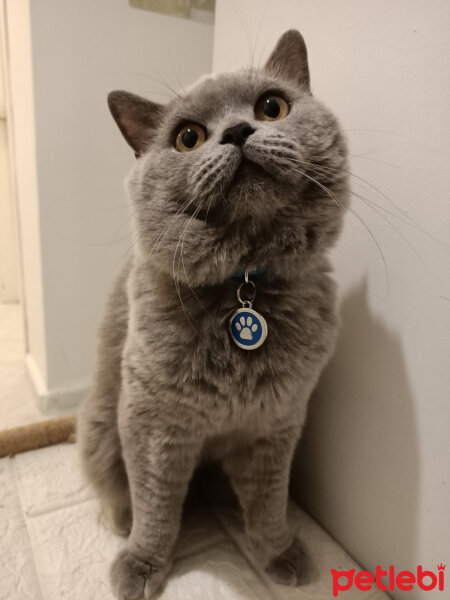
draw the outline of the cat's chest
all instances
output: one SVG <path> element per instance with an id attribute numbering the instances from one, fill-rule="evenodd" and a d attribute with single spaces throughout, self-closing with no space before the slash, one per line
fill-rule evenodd
<path id="1" fill-rule="evenodd" d="M 150 370 L 155 370 L 173 384 L 183 387 L 187 384 L 199 390 L 226 395 L 253 396 L 263 389 L 272 389 L 275 395 L 293 381 L 306 377 L 323 362 L 324 355 L 328 353 L 334 329 L 334 315 L 330 318 L 324 317 L 324 298 L 320 309 L 314 302 L 306 303 L 293 292 L 280 294 L 261 293 L 253 306 L 254 314 L 249 311 L 231 319 L 240 306 L 232 288 L 212 298 L 180 299 L 176 302 L 164 302 L 156 297 L 137 300 L 131 307 L 131 314 L 129 336 L 134 337 L 137 344 L 147 356 L 146 363 Z M 261 341 L 258 318 L 266 323 L 265 339 L 252 350 L 240 347 L 253 339 Z M 229 328 L 232 323 L 240 327 Z"/>

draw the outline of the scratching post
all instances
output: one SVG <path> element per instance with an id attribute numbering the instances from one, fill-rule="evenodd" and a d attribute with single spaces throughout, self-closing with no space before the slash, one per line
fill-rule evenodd
<path id="1" fill-rule="evenodd" d="M 71 415 L 65 417 L 57 418 L 11 429 L 0 431 L 0 457 L 11 456 L 20 453 L 59 443 L 75 441 L 76 419 L 76 415 Z"/>

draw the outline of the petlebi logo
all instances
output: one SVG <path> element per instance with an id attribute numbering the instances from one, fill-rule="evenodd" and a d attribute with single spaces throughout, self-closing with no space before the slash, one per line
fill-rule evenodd
<path id="1" fill-rule="evenodd" d="M 446 565 L 440 563 L 437 567 L 437 573 L 433 571 L 423 569 L 422 565 L 418 566 L 416 572 L 408 571 L 402 571 L 396 572 L 395 568 L 392 564 L 384 571 L 380 565 L 376 566 L 375 575 L 367 571 L 361 571 L 357 573 L 355 569 L 351 569 L 347 571 L 330 570 L 333 581 L 333 597 L 339 597 L 344 598 L 344 594 L 339 595 L 340 592 L 344 592 L 354 586 L 361 591 L 369 591 L 376 588 L 382 591 L 392 591 L 396 590 L 409 591 L 418 588 L 424 591 L 428 591 L 435 590 L 444 591 L 445 581 L 444 582 Z"/>

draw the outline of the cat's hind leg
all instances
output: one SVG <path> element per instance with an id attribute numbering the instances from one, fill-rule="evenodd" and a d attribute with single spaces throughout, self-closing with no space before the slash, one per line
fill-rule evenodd
<path id="1" fill-rule="evenodd" d="M 122 352 L 127 330 L 128 308 L 125 290 L 126 270 L 117 281 L 107 305 L 100 331 L 96 373 L 93 387 L 89 395 L 82 404 L 78 417 L 77 436 L 83 472 L 99 496 L 102 508 L 102 519 L 118 534 L 127 536 L 131 529 L 132 517 L 128 480 L 123 460 L 117 422 L 117 409 L 121 386 L 121 370 Z"/>
<path id="2" fill-rule="evenodd" d="M 101 504 L 101 520 L 103 524 L 119 535 L 127 536 L 131 529 L 132 520 L 131 507 L 128 479 L 122 457 L 114 411 L 100 410 L 95 401 L 85 403 L 80 412 L 78 430 L 77 434 L 84 474 L 96 492 Z"/>

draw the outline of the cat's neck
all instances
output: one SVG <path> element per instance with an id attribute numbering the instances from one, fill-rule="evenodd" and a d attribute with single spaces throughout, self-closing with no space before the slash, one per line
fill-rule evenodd
<path id="1" fill-rule="evenodd" d="M 237 290 L 240 284 L 245 282 L 245 271 L 248 270 L 248 279 L 254 283 L 259 293 L 272 292 L 278 288 L 288 289 L 301 287 L 305 288 L 329 274 L 331 267 L 327 255 L 319 255 L 305 262 L 291 258 L 275 258 L 259 263 L 242 261 L 238 264 L 229 267 L 229 276 L 197 283 L 189 278 L 189 273 L 181 269 L 174 273 L 165 271 L 151 261 L 141 256 L 134 256 L 132 268 L 141 284 L 142 289 L 148 287 L 152 289 L 153 293 L 167 295 L 171 291 L 174 296 L 184 295 L 198 297 L 210 294 L 217 295 L 219 299 L 221 293 L 225 294 L 225 290 Z"/>

